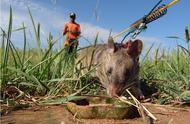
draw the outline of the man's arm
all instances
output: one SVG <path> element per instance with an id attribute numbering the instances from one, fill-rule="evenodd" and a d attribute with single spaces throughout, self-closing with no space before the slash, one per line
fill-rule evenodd
<path id="1" fill-rule="evenodd" d="M 66 34 L 68 29 L 67 24 L 65 24 L 64 27 L 63 31 L 63 35 L 65 35 Z"/>
<path id="2" fill-rule="evenodd" d="M 80 25 L 78 25 L 78 29 L 77 34 L 79 37 L 81 33 Z"/>

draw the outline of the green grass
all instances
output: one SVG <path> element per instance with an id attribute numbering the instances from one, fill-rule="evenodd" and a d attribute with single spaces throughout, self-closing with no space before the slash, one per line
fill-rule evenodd
<path id="1" fill-rule="evenodd" d="M 63 95 L 77 92 L 81 89 L 89 84 L 87 83 L 90 79 L 89 73 L 84 74 L 86 75 L 81 75 L 81 70 L 75 71 L 77 65 L 75 64 L 76 52 L 73 52 L 70 56 L 65 52 L 65 48 L 62 47 L 57 49 L 53 48 L 55 44 L 58 44 L 61 36 L 54 38 L 50 32 L 47 40 L 48 48 L 44 49 L 41 48 L 40 31 L 40 24 L 35 22 L 29 9 L 28 9 L 30 17 L 33 27 L 33 29 L 36 39 L 37 48 L 28 48 L 26 38 L 27 37 L 26 30 L 24 22 L 21 29 L 16 31 L 23 31 L 23 40 L 24 44 L 22 49 L 17 49 L 12 42 L 11 34 L 15 32 L 12 31 L 12 9 L 10 6 L 10 14 L 8 30 L 6 31 L 1 28 L 2 35 L 1 38 L 1 42 L 2 42 L 0 51 L 1 53 L 1 64 L 0 62 L 1 77 L 0 81 L 1 87 L 1 93 L 9 86 L 15 86 L 26 93 L 36 95 L 48 95 L 53 96 L 61 94 Z M 97 85 L 92 85 L 84 91 L 86 93 L 90 92 L 91 87 L 100 87 Z M 92 69 L 89 69 L 89 72 L 92 71 Z"/>
<path id="2" fill-rule="evenodd" d="M 15 86 L 20 90 L 27 94 L 33 95 L 50 96 L 66 95 L 87 94 L 98 94 L 100 91 L 100 85 L 96 82 L 99 82 L 91 79 L 90 73 L 95 69 L 90 66 L 87 73 L 83 74 L 81 73 L 82 69 L 77 69 L 78 64 L 75 64 L 76 50 L 73 54 L 69 55 L 65 53 L 65 49 L 61 47 L 56 49 L 54 47 L 55 44 L 59 44 L 61 36 L 54 38 L 50 32 L 47 40 L 48 46 L 45 50 L 41 48 L 40 30 L 40 23 L 36 23 L 33 18 L 30 10 L 28 9 L 34 33 L 37 46 L 36 48 L 31 48 L 27 46 L 27 37 L 26 30 L 28 30 L 23 23 L 21 28 L 14 30 L 12 28 L 12 22 L 15 20 L 12 20 L 12 9 L 10 6 L 10 12 L 8 28 L 7 30 L 1 28 L 1 33 L 0 64 L 0 68 L 1 76 L 0 74 L 1 93 L 2 99 L 6 99 L 4 92 L 8 86 Z M 147 81 L 149 85 L 155 86 L 158 90 L 166 95 L 168 99 L 173 99 L 180 98 L 185 92 L 190 90 L 190 50 L 189 33 L 187 27 L 185 30 L 185 41 L 188 47 L 187 48 L 179 45 L 175 49 L 168 53 L 158 48 L 154 50 L 152 45 L 150 48 L 142 59 L 141 64 L 140 78 Z M 11 36 L 13 32 L 19 32 L 23 32 L 23 42 L 24 44 L 22 49 L 19 49 L 14 46 Z M 150 56 L 150 51 L 155 51 L 154 57 Z M 98 38 L 98 34 L 94 41 L 94 45 L 96 45 Z M 174 36 L 168 38 L 178 39 L 182 39 Z"/>
<path id="3" fill-rule="evenodd" d="M 150 51 L 150 50 L 147 52 L 146 57 L 141 63 L 141 73 L 140 71 L 141 78 L 149 82 L 150 85 L 154 86 L 161 92 L 165 93 L 167 99 L 180 99 L 181 94 L 185 92 L 189 92 L 190 90 L 190 52 L 189 45 L 190 45 L 188 36 L 187 35 L 188 30 L 186 27 L 186 40 L 181 39 L 183 38 L 174 37 L 174 36 L 168 38 L 183 40 L 182 41 L 182 42 L 186 42 L 186 47 L 184 47 L 180 45 L 176 46 L 176 48 L 169 52 L 166 52 L 166 50 L 156 49 L 155 52 L 155 56 L 153 57 L 149 55 Z M 159 55 L 157 54 L 160 53 Z"/>

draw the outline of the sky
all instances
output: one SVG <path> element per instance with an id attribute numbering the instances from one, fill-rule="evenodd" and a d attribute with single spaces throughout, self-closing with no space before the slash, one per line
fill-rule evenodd
<path id="1" fill-rule="evenodd" d="M 79 39 L 80 46 L 84 46 L 88 45 L 93 42 L 98 32 L 98 42 L 106 42 L 111 29 L 112 35 L 116 34 L 121 31 L 130 26 L 133 22 L 147 14 L 158 1 L 159 0 L 0 0 L 0 27 L 7 31 L 8 20 L 9 18 L 9 8 L 11 4 L 13 11 L 13 29 L 21 28 L 23 21 L 27 28 L 27 39 L 29 46 L 35 47 L 36 44 L 32 27 L 32 24 L 28 12 L 27 7 L 29 7 L 31 11 L 36 24 L 39 22 L 41 26 L 41 43 L 42 47 L 47 47 L 47 38 L 50 31 L 56 39 L 61 35 L 64 24 L 68 21 L 68 14 L 71 12 L 75 12 L 77 15 L 77 23 L 81 24 L 82 35 L 83 37 Z M 190 0 L 182 0 L 169 8 L 166 15 L 155 21 L 149 24 L 147 29 L 140 34 L 137 38 L 143 40 L 144 46 L 147 48 L 154 43 L 156 47 L 160 46 L 164 47 L 171 48 L 175 47 L 177 43 L 179 44 L 186 45 L 182 40 L 178 40 L 168 39 L 167 36 L 176 36 L 184 38 L 184 30 L 186 26 L 190 29 Z M 17 32 L 13 32 L 12 38 L 12 42 L 18 47 L 22 47 L 23 43 L 23 34 L 22 30 Z M 163 0 L 162 4 L 167 4 L 173 0 Z M 115 42 L 120 42 L 123 36 L 123 35 L 116 39 L 115 38 Z M 64 40 L 64 37 L 61 37 L 59 48 Z"/>

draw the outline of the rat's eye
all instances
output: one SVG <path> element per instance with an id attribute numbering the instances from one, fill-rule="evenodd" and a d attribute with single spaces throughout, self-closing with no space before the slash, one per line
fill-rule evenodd
<path id="1" fill-rule="evenodd" d="M 107 70 L 106 74 L 109 76 L 113 73 L 112 72 L 113 68 L 111 67 Z"/>

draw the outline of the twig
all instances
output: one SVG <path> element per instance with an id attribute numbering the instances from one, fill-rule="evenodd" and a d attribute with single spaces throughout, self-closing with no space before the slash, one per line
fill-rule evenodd
<path id="1" fill-rule="evenodd" d="M 127 102 L 127 98 L 123 96 L 117 98 L 123 102 L 128 103 L 126 104 L 132 105 L 139 109 L 140 108 L 136 105 L 128 101 Z"/>
<path id="2" fill-rule="evenodd" d="M 157 120 L 157 118 L 149 111 L 148 110 L 145 106 L 144 106 L 132 95 L 128 89 L 126 90 L 136 103 L 137 105 L 142 107 L 142 110 L 143 108 L 148 115 L 150 117 L 155 120 Z"/>

